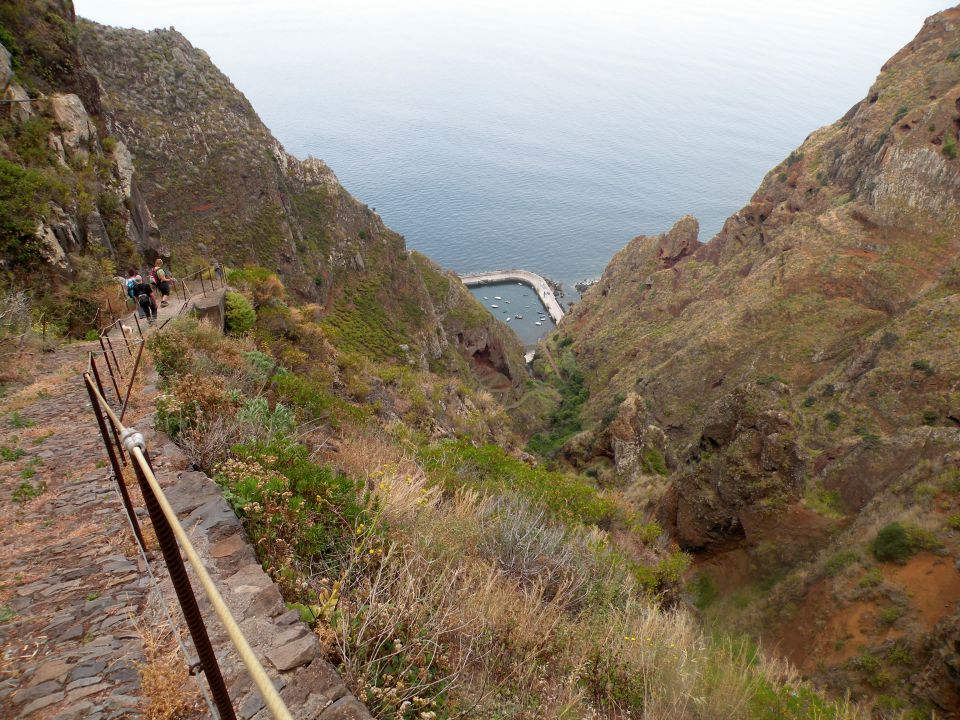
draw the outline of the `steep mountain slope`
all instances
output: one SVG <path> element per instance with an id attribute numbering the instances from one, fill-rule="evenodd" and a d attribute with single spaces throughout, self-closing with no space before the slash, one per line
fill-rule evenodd
<path id="1" fill-rule="evenodd" d="M 960 8 L 928 18 L 916 39 L 887 62 L 867 96 L 835 124 L 817 131 L 767 175 L 748 205 L 728 219 L 720 233 L 704 245 L 697 242 L 697 220 L 687 216 L 661 237 L 637 237 L 617 255 L 551 341 L 569 345 L 591 392 L 584 415 L 605 420 L 566 444 L 566 457 L 575 464 L 591 465 L 638 502 L 652 508 L 682 546 L 701 555 L 702 587 L 739 597 L 720 614 L 742 618 L 742 626 L 776 641 L 822 584 L 829 553 L 854 552 L 844 566 L 849 588 L 883 556 L 867 547 L 881 525 L 899 519 L 913 553 L 927 546 L 953 558 L 958 551 L 949 520 L 958 503 L 952 483 L 960 454 L 960 184 L 957 135 L 960 124 Z M 953 713 L 959 706 L 949 658 L 932 659 L 951 630 L 933 628 L 941 621 L 955 625 L 953 596 L 933 614 L 908 598 L 896 619 L 910 662 L 877 680 L 859 656 L 893 642 L 882 621 L 883 599 L 838 590 L 833 599 L 820 602 L 800 644 L 808 654 L 822 640 L 806 668 L 843 667 L 872 691 L 905 698 L 913 681 L 923 699 Z M 832 615 L 855 595 L 867 606 L 865 625 L 844 654 L 828 653 Z M 940 668 L 937 681 L 922 682 L 910 673 L 926 661 Z M 663 457 L 665 475 L 651 472 L 651 457 Z M 781 584 L 790 567 L 813 558 Z M 832 538 L 836 544 L 816 559 Z"/>
<path id="2" fill-rule="evenodd" d="M 349 195 L 321 160 L 300 161 L 285 152 L 228 79 L 178 33 L 113 30 L 76 20 L 72 2 L 34 0 L 0 5 L 0 77 L 6 102 L 0 109 L 0 284 L 3 297 L 23 298 L 32 315 L 74 335 L 82 335 L 111 315 L 96 312 L 109 302 L 117 312 L 124 302 L 112 278 L 162 255 L 178 275 L 218 260 L 230 266 L 253 264 L 277 270 L 297 299 L 321 303 L 327 335 L 340 346 L 377 357 L 456 374 L 501 390 L 513 390 L 525 374 L 520 343 L 509 329 L 491 318 L 460 284 L 427 259 L 406 252 L 403 238 L 386 228 L 378 216 Z"/>
<path id="3" fill-rule="evenodd" d="M 146 200 L 155 208 L 164 239 L 152 250 L 188 267 L 213 258 L 235 265 L 251 263 L 277 270 L 287 287 L 305 300 L 318 301 L 329 315 L 328 328 L 336 341 L 380 358 L 395 358 L 420 365 L 464 370 L 464 359 L 479 358 L 474 368 L 485 373 L 492 368 L 507 384 L 519 382 L 523 372 L 520 344 L 510 330 L 493 321 L 458 282 L 452 282 L 433 263 L 407 253 L 403 239 L 384 225 L 375 213 L 352 197 L 323 162 L 312 157 L 301 161 L 288 154 L 260 120 L 247 100 L 201 51 L 172 29 L 147 32 L 109 28 L 81 20 L 77 26 L 83 54 L 103 88 L 103 112 L 107 126 L 130 146 Z"/>

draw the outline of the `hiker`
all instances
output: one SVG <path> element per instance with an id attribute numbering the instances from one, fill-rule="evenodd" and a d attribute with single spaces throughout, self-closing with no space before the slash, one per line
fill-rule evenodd
<path id="1" fill-rule="evenodd" d="M 136 302 L 136 296 L 134 292 L 134 288 L 136 284 L 138 275 L 136 270 L 132 268 L 128 270 L 128 277 L 125 282 L 126 294 L 130 299 Z"/>
<path id="2" fill-rule="evenodd" d="M 170 291 L 170 284 L 176 280 L 162 267 L 163 263 L 162 259 L 158 257 L 155 262 L 150 274 L 151 280 L 159 292 L 161 297 L 160 307 L 166 307 L 168 304 L 168 298 Z"/>
<path id="3" fill-rule="evenodd" d="M 156 301 L 155 302 L 153 289 L 150 283 L 144 282 L 142 276 L 136 274 L 135 281 L 134 291 L 139 310 L 139 314 L 140 318 L 146 318 L 151 325 L 156 321 L 158 313 Z"/>

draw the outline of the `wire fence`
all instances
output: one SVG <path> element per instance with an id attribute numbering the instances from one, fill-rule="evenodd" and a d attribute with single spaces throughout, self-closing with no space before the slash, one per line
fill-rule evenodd
<path id="1" fill-rule="evenodd" d="M 142 368 L 141 360 L 145 341 L 138 322 L 139 338 L 128 338 L 126 330 L 120 326 L 121 342 L 114 343 L 111 334 L 122 321 L 118 318 L 100 333 L 101 352 L 89 352 L 87 367 L 83 379 L 124 510 L 140 551 L 146 562 L 147 549 L 140 523 L 124 478 L 124 467 L 132 468 L 166 567 L 209 690 L 204 693 L 213 716 L 226 720 L 235 720 L 236 715 L 184 561 L 184 555 L 207 598 L 273 718 L 277 720 L 292 720 L 289 711 L 243 634 L 166 497 L 155 475 L 144 436 L 123 422 L 135 381 Z M 204 276 L 211 268 L 194 273 L 206 282 L 200 287 L 203 294 L 216 289 L 215 280 L 224 286 L 222 273 Z M 179 313 L 188 307 L 190 296 L 184 288 L 184 301 Z M 105 385 L 101 366 L 105 366 L 110 385 Z M 112 390 L 113 402 L 107 399 L 109 386 Z"/>

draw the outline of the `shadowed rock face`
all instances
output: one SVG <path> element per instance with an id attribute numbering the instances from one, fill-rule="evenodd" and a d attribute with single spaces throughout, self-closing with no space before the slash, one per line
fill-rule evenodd
<path id="1" fill-rule="evenodd" d="M 684 469 L 676 475 L 658 508 L 659 517 L 681 545 L 689 550 L 701 550 L 717 543 L 748 538 L 744 528 L 748 523 L 743 513 L 753 513 L 763 503 L 773 511 L 803 496 L 805 463 L 797 439 L 797 433 L 788 415 L 779 408 L 778 400 L 785 387 L 768 390 L 752 385 L 744 385 L 718 400 L 707 412 L 698 443 L 689 448 Z"/>

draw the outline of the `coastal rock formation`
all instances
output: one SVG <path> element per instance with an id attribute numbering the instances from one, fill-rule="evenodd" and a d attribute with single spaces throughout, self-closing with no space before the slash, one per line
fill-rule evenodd
<path id="1" fill-rule="evenodd" d="M 693 253 L 698 247 L 699 222 L 692 216 L 688 215 L 678 221 L 669 232 L 659 238 L 658 245 L 658 263 L 661 268 L 673 267 L 680 259 Z"/>
<path id="2" fill-rule="evenodd" d="M 930 17 L 914 40 L 887 62 L 865 98 L 836 123 L 818 130 L 766 176 L 751 199 L 708 243 L 696 243 L 696 222 L 687 216 L 662 236 L 636 238 L 618 253 L 557 332 L 570 344 L 590 391 L 583 415 L 597 422 L 596 437 L 610 437 L 614 472 L 630 467 L 643 426 L 662 428 L 676 463 L 657 501 L 657 516 L 678 543 L 700 557 L 707 584 L 758 597 L 747 609 L 723 606 L 737 628 L 791 648 L 792 619 L 821 614 L 805 633 L 806 648 L 817 647 L 825 678 L 844 667 L 844 685 L 875 695 L 879 682 L 854 663 L 851 652 L 833 652 L 828 645 L 845 634 L 846 613 L 884 613 L 881 595 L 858 601 L 859 577 L 877 560 L 870 545 L 880 527 L 896 522 L 939 550 L 950 568 L 960 553 L 949 522 L 958 509 L 954 496 L 955 460 L 960 449 L 960 311 L 960 63 L 960 8 Z M 943 665 L 944 635 L 924 645 L 934 623 L 952 615 L 952 605 L 928 607 L 920 601 L 902 600 L 906 620 L 900 633 L 918 661 L 940 667 L 939 684 L 912 695 L 912 702 L 928 702 L 948 713 L 960 711 L 960 693 L 942 681 L 954 672 Z M 888 639 L 881 623 L 859 626 L 857 644 L 879 657 Z M 825 573 L 839 602 L 821 603 Z M 576 447 L 590 446 L 589 439 L 577 436 Z M 602 418 L 617 417 L 605 430 Z"/>

